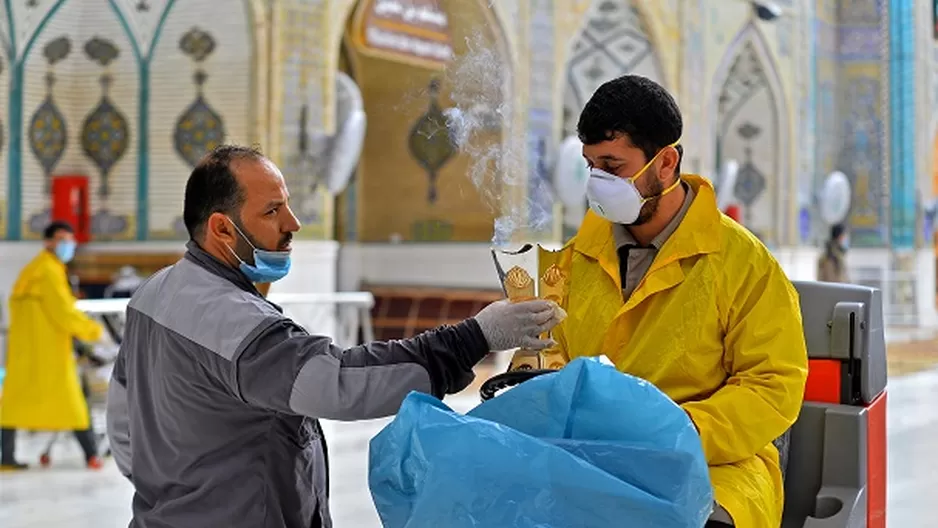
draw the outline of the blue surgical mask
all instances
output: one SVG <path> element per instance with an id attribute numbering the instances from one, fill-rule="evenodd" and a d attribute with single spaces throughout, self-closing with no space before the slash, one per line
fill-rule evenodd
<path id="1" fill-rule="evenodd" d="M 232 220 L 232 224 L 241 236 L 253 249 L 254 265 L 248 264 L 239 257 L 229 245 L 229 249 L 240 262 L 239 268 L 249 280 L 255 283 L 263 283 L 274 282 L 281 279 L 287 275 L 291 266 L 291 251 L 269 251 L 256 248 L 236 224 Z"/>
<path id="2" fill-rule="evenodd" d="M 69 263 L 74 257 L 76 250 L 78 244 L 74 241 L 62 240 L 56 244 L 54 252 L 59 260 L 64 263 Z"/>

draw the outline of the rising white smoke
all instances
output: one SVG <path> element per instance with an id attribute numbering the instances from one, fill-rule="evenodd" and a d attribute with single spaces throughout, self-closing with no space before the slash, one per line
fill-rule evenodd
<path id="1" fill-rule="evenodd" d="M 471 158 L 468 176 L 478 191 L 483 201 L 496 216 L 492 243 L 496 246 L 507 246 L 516 231 L 526 228 L 541 230 L 550 224 L 551 212 L 532 199 L 527 190 L 518 190 L 528 184 L 524 160 L 526 142 L 509 136 L 513 102 L 504 97 L 509 66 L 494 47 L 486 43 L 480 33 L 467 39 L 467 52 L 454 59 L 446 71 L 444 85 L 450 88 L 453 106 L 445 111 L 450 138 L 463 153 Z M 526 207 L 513 206 L 509 211 L 505 206 L 515 194 L 528 197 Z"/>

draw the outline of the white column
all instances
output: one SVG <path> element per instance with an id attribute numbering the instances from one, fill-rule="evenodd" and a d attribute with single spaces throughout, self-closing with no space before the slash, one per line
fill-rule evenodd
<path id="1" fill-rule="evenodd" d="M 310 241 L 294 240 L 293 245 L 291 271 L 285 278 L 272 284 L 269 294 L 280 293 L 298 294 L 311 293 L 331 293 L 337 291 L 337 259 L 339 244 L 334 241 Z M 284 307 L 286 314 L 303 326 L 311 333 L 330 336 L 336 336 L 336 307 L 323 305 L 292 305 Z"/>
<path id="2" fill-rule="evenodd" d="M 938 328 L 938 310 L 936 310 L 936 256 L 933 248 L 928 247 L 918 251 L 916 255 L 916 296 L 919 325 L 928 328 Z"/>

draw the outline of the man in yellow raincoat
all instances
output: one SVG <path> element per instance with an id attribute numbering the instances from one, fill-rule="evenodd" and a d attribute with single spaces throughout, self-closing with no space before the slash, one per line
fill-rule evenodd
<path id="1" fill-rule="evenodd" d="M 795 421 L 802 404 L 808 364 L 797 293 L 776 260 L 757 238 L 718 210 L 713 186 L 702 177 L 680 174 L 682 118 L 674 99 L 659 85 L 641 76 L 625 76 L 602 85 L 585 106 L 577 127 L 591 171 L 587 192 L 591 210 L 569 245 L 573 250 L 567 318 L 553 333 L 567 357 L 607 355 L 621 371 L 649 380 L 684 408 L 697 428 L 709 466 L 717 504 L 707 526 L 779 527 L 783 508 L 783 484 L 778 451 L 772 442 L 784 434 Z"/>
<path id="2" fill-rule="evenodd" d="M 54 222 L 44 231 L 44 249 L 23 269 L 14 285 L 10 300 L 10 318 L 6 377 L 0 402 L 0 443 L 2 447 L 1 469 L 25 469 L 26 465 L 14 459 L 16 429 L 51 431 L 73 431 L 83 450 L 89 467 L 98 468 L 102 464 L 97 454 L 87 406 L 80 384 L 73 345 L 73 337 L 85 341 L 97 341 L 103 332 L 102 327 L 77 309 L 69 284 L 65 265 L 74 255 L 76 244 L 72 228 L 66 223 Z"/>

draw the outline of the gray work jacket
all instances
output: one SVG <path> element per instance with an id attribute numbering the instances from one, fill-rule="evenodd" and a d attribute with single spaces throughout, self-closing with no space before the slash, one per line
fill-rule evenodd
<path id="1" fill-rule="evenodd" d="M 223 528 L 294 528 L 329 527 L 327 448 L 317 419 L 358 420 L 393 415 L 408 392 L 416 390 L 440 397 L 464 389 L 474 378 L 472 367 L 489 352 L 485 338 L 474 319 L 399 341 L 376 342 L 342 351 L 327 337 L 311 335 L 281 312 L 279 307 L 263 298 L 242 273 L 215 259 L 191 241 L 183 260 L 155 274 L 137 290 L 129 303 L 123 340 L 110 384 L 107 413 L 108 433 L 117 466 L 135 487 L 132 528 Z"/>

